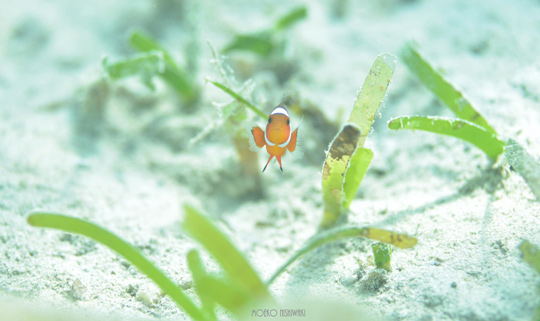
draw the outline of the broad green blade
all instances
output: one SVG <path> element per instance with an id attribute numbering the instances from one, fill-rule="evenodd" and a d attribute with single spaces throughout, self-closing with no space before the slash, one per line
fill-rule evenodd
<path id="1" fill-rule="evenodd" d="M 396 57 L 387 53 L 383 53 L 377 57 L 370 70 L 368 75 L 365 80 L 361 91 L 358 95 L 348 121 L 350 123 L 354 123 L 358 125 L 362 134 L 358 142 L 359 147 L 363 147 L 375 117 L 382 103 L 391 80 L 395 71 Z"/>
<path id="2" fill-rule="evenodd" d="M 92 223 L 76 218 L 57 214 L 38 212 L 33 212 L 28 216 L 27 221 L 32 226 L 58 229 L 66 232 L 80 234 L 88 237 L 108 247 L 115 252 L 122 256 L 137 268 L 157 285 L 182 309 L 195 320 L 205 320 L 202 313 L 180 287 L 167 277 L 164 273 L 145 257 L 134 247 L 122 239 L 111 232 Z"/>
<path id="3" fill-rule="evenodd" d="M 152 77 L 162 74 L 165 69 L 165 65 L 164 58 L 161 52 L 155 51 L 150 51 L 150 52 L 139 54 L 131 58 L 112 63 L 109 63 L 107 58 L 102 59 L 102 65 L 105 72 L 110 79 L 118 79 L 135 76 L 140 77 L 143 81 L 151 90 L 155 90 L 155 86 L 152 82 Z"/>
<path id="4" fill-rule="evenodd" d="M 417 244 L 417 239 L 407 235 L 371 227 L 350 227 L 338 228 L 317 234 L 305 243 L 307 244 L 300 249 L 275 272 L 267 282 L 267 285 L 269 285 L 294 262 L 302 256 L 311 251 L 327 243 L 348 238 L 361 237 L 377 240 L 404 249 L 411 248 Z"/>
<path id="5" fill-rule="evenodd" d="M 373 157 L 373 153 L 372 150 L 361 147 L 356 149 L 356 150 L 352 156 L 349 167 L 346 172 L 343 188 L 344 196 L 342 205 L 344 209 L 349 209 L 351 203 L 354 198 L 359 187 L 368 169 Z"/>
<path id="6" fill-rule="evenodd" d="M 506 144 L 497 137 L 498 136 L 473 123 L 463 120 L 439 117 L 417 116 L 401 117 L 391 119 L 388 123 L 388 128 L 394 130 L 405 129 L 416 130 L 420 130 L 452 136 L 468 142 L 476 146 L 493 159 L 496 159 L 499 155 L 503 153 Z"/>
<path id="7" fill-rule="evenodd" d="M 509 139 L 507 146 L 505 149 L 505 155 L 509 163 L 525 180 L 538 201 L 540 201 L 540 164 L 520 145 L 514 139 Z"/>
<path id="8" fill-rule="evenodd" d="M 437 97 L 459 118 L 476 124 L 491 133 L 496 134 L 495 130 L 491 127 L 478 111 L 475 110 L 468 100 L 464 97 L 462 93 L 458 90 L 448 81 L 421 55 L 417 44 L 413 42 L 409 42 L 405 44 L 400 53 L 400 57 L 404 62 L 412 73 Z"/>
<path id="9" fill-rule="evenodd" d="M 269 117 L 259 109 L 245 99 L 240 95 L 231 89 L 224 85 L 216 81 L 207 78 L 206 80 L 211 83 L 215 86 L 219 88 L 226 93 L 230 95 L 230 96 L 238 101 L 243 104 L 265 120 Z"/>
<path id="10" fill-rule="evenodd" d="M 323 199 L 325 207 L 320 227 L 324 229 L 334 225 L 342 214 L 342 210 L 343 190 L 345 174 L 352 156 L 356 149 L 357 143 L 361 133 L 358 127 L 354 124 L 346 124 L 332 142 L 323 167 L 322 178 L 322 185 Z"/>
<path id="11" fill-rule="evenodd" d="M 276 23 L 275 22 L 274 30 L 278 31 L 289 28 L 290 27 L 301 20 L 305 19 L 307 16 L 307 9 L 305 6 L 301 6 L 292 10 L 288 13 L 278 19 Z"/>
<path id="12" fill-rule="evenodd" d="M 218 261 L 232 281 L 241 286 L 254 298 L 260 297 L 265 298 L 270 296 L 265 286 L 258 275 L 245 258 L 232 243 L 226 235 L 222 232 L 205 216 L 191 206 L 185 205 L 185 216 L 182 225 L 183 229 L 194 239 L 200 244 Z"/>
<path id="13" fill-rule="evenodd" d="M 540 273 L 540 248 L 531 243 L 527 240 L 525 240 L 520 244 L 519 248 L 521 252 L 522 258 L 535 270 L 539 273 Z"/>
<path id="14" fill-rule="evenodd" d="M 205 278 L 208 276 L 206 270 L 197 250 L 191 250 L 187 255 L 187 259 L 188 267 L 192 275 L 193 280 L 195 289 L 200 299 L 202 306 L 203 310 L 207 315 L 207 320 L 217 321 L 214 310 L 215 302 L 216 302 L 211 294 L 206 291 L 205 284 Z"/>
<path id="15" fill-rule="evenodd" d="M 195 99 L 198 94 L 193 81 L 189 75 L 177 65 L 171 55 L 150 36 L 140 31 L 135 31 L 130 35 L 129 40 L 130 44 L 137 50 L 142 52 L 157 51 L 162 53 L 165 61 L 165 68 L 161 75 L 161 77 L 183 97 L 187 101 L 191 101 Z"/>

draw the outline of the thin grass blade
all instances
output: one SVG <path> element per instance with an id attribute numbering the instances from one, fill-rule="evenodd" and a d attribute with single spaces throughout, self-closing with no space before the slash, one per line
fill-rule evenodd
<path id="1" fill-rule="evenodd" d="M 361 134 L 360 130 L 356 124 L 346 124 L 332 142 L 323 167 L 322 178 L 322 187 L 324 207 L 323 217 L 319 228 L 326 229 L 336 224 L 342 215 L 343 190 L 345 175 L 352 156 L 356 149 L 358 140 Z"/>
<path id="2" fill-rule="evenodd" d="M 302 256 L 315 249 L 325 244 L 343 239 L 359 237 L 374 239 L 404 249 L 411 248 L 417 244 L 417 239 L 411 236 L 371 227 L 347 227 L 343 228 L 339 228 L 320 233 L 316 235 L 306 242 L 306 244 L 300 249 L 279 268 L 270 278 L 266 283 L 268 286 L 292 264 Z"/>
<path id="3" fill-rule="evenodd" d="M 491 133 L 496 135 L 496 132 L 483 117 L 471 104 L 463 95 L 459 90 L 458 90 L 448 81 L 421 55 L 417 44 L 413 42 L 408 42 L 403 47 L 399 55 L 412 73 L 442 102 L 459 118 L 476 124 Z"/>
<path id="4" fill-rule="evenodd" d="M 74 233 L 86 236 L 106 246 L 123 257 L 140 270 L 144 274 L 153 281 L 182 309 L 195 320 L 205 320 L 201 312 L 179 286 L 178 286 L 150 261 L 145 257 L 134 247 L 122 239 L 111 232 L 95 224 L 80 219 L 58 214 L 39 212 L 33 212 L 28 216 L 27 221 L 31 226 L 58 229 L 67 232 Z"/>
<path id="5" fill-rule="evenodd" d="M 351 158 L 349 167 L 346 172 L 345 177 L 343 188 L 344 196 L 342 205 L 344 209 L 349 209 L 351 203 L 354 198 L 359 187 L 368 169 L 373 157 L 373 153 L 372 150 L 361 147 L 357 148 Z"/>
<path id="6" fill-rule="evenodd" d="M 370 70 L 368 75 L 365 80 L 361 91 L 358 95 L 348 121 L 350 123 L 354 123 L 358 125 L 362 134 L 358 142 L 359 147 L 363 147 L 375 117 L 382 103 L 389 85 L 393 76 L 395 70 L 396 56 L 387 53 L 383 53 L 377 57 Z"/>
<path id="7" fill-rule="evenodd" d="M 243 104 L 265 120 L 266 120 L 268 115 L 264 113 L 259 109 L 245 99 L 240 95 L 231 89 L 224 85 L 216 81 L 207 78 L 206 80 L 211 83 L 215 86 L 231 96 L 233 98 Z"/>
<path id="8" fill-rule="evenodd" d="M 504 152 L 505 142 L 499 139 L 496 135 L 473 123 L 463 120 L 439 117 L 417 116 L 400 117 L 391 119 L 388 123 L 388 128 L 394 130 L 406 129 L 413 130 L 421 130 L 455 137 L 473 144 L 493 159 L 495 159 Z"/>
<path id="9" fill-rule="evenodd" d="M 507 146 L 505 149 L 505 155 L 509 163 L 525 180 L 538 201 L 540 201 L 540 164 L 518 143 L 514 139 L 509 139 Z"/>
<path id="10" fill-rule="evenodd" d="M 183 229 L 194 239 L 206 249 L 219 263 L 228 275 L 235 283 L 240 285 L 244 288 L 255 298 L 260 297 L 264 298 L 271 297 L 258 275 L 245 258 L 238 250 L 224 233 L 219 230 L 209 219 L 193 207 L 185 205 L 185 216 L 182 225 Z"/>

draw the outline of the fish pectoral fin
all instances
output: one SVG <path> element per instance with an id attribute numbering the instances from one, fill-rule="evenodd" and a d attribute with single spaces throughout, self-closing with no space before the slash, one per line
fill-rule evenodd
<path id="1" fill-rule="evenodd" d="M 300 159 L 303 157 L 304 153 L 304 148 L 303 141 L 301 137 L 297 136 L 297 132 L 298 128 L 290 135 L 292 136 L 291 141 L 287 147 L 287 149 L 295 159 Z"/>
<path id="2" fill-rule="evenodd" d="M 257 148 L 262 148 L 265 144 L 264 131 L 258 126 L 254 126 L 256 127 L 252 127 L 251 131 L 252 135 L 250 137 L 250 149 L 257 152 Z"/>
<path id="3" fill-rule="evenodd" d="M 290 152 L 294 152 L 296 148 L 297 141 L 297 137 L 298 129 L 299 128 L 295 129 L 291 135 L 291 138 L 289 143 L 287 146 L 287 150 Z"/>

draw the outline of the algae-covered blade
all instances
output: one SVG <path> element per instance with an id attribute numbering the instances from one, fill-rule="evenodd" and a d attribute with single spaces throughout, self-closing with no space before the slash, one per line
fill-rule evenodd
<path id="1" fill-rule="evenodd" d="M 509 139 L 507 146 L 505 149 L 505 155 L 509 163 L 525 180 L 538 201 L 540 201 L 540 164 L 518 143 L 513 139 Z"/>
<path id="2" fill-rule="evenodd" d="M 377 57 L 370 70 L 363 84 L 361 91 L 358 95 L 348 121 L 350 123 L 354 123 L 358 125 L 362 134 L 358 142 L 361 148 L 364 144 L 373 122 L 384 99 L 387 90 L 393 76 L 395 70 L 396 60 L 395 56 L 387 53 L 383 53 Z"/>
<path id="3" fill-rule="evenodd" d="M 360 130 L 356 124 L 346 124 L 332 142 L 323 167 L 322 178 L 322 185 L 323 199 L 325 206 L 322 220 L 320 224 L 321 228 L 326 228 L 336 223 L 342 213 L 343 187 L 345 178 L 345 174 L 352 156 L 356 149 L 359 138 L 361 134 Z"/>
<path id="4" fill-rule="evenodd" d="M 417 44 L 413 42 L 407 42 L 401 50 L 399 55 L 412 73 L 442 102 L 459 118 L 476 124 L 491 133 L 496 134 L 494 130 L 483 117 L 464 96 L 461 92 L 454 87 L 449 81 L 444 78 L 442 74 L 433 67 L 421 54 Z"/>
<path id="5" fill-rule="evenodd" d="M 411 130 L 421 130 L 455 137 L 468 142 L 474 145 L 483 151 L 488 156 L 495 160 L 504 150 L 505 142 L 500 140 L 496 135 L 473 123 L 463 120 L 440 117 L 420 116 L 407 116 L 389 119 L 388 128 L 394 130 L 408 129 Z"/>

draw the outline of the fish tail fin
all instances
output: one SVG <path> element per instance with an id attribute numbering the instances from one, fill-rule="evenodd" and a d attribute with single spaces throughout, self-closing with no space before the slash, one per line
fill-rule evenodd
<path id="1" fill-rule="evenodd" d="M 283 170 L 281 160 L 281 155 L 277 155 L 279 156 L 276 156 L 276 160 L 277 159 L 280 166 L 280 169 L 283 173 Z"/>
<path id="2" fill-rule="evenodd" d="M 272 158 L 274 157 L 274 155 L 270 155 L 270 156 L 267 162 L 262 171 L 263 172 L 265 171 Z"/>
<path id="3" fill-rule="evenodd" d="M 255 151 L 256 151 L 261 148 L 265 145 L 264 132 L 259 126 L 255 126 L 251 128 L 251 135 L 249 135 L 250 150 Z"/>

